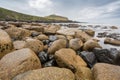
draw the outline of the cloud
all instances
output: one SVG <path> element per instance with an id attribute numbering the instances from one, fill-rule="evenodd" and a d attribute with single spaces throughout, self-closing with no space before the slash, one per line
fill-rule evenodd
<path id="1" fill-rule="evenodd" d="M 32 13 L 32 14 L 36 15 L 41 16 L 49 15 L 53 13 L 53 2 L 50 0 L 28 0 L 28 4 L 30 9 L 33 10 Z"/>
<path id="2" fill-rule="evenodd" d="M 52 3 L 52 1 L 50 0 L 29 0 L 29 3 L 30 7 L 38 9 L 42 9 L 51 7 Z"/>
<path id="3" fill-rule="evenodd" d="M 79 16 L 79 20 L 87 20 L 92 19 L 90 20 L 98 18 L 100 18 L 98 19 L 103 18 L 107 17 L 107 18 L 112 16 L 113 14 L 112 13 L 116 12 L 119 8 L 120 10 L 120 1 L 115 1 L 117 2 L 114 2 L 107 4 L 103 6 L 101 6 L 95 7 L 97 6 L 87 7 L 84 8 L 80 11 L 79 11 L 77 16 Z"/>
<path id="4" fill-rule="evenodd" d="M 6 8 L 11 10 L 27 14 L 39 16 L 46 16 L 52 14 L 57 14 L 59 15 L 68 17 L 69 19 L 83 22 L 92 22 L 90 23 L 94 22 L 109 23 L 116 23 L 120 24 L 119 22 L 120 20 L 120 0 L 0 0 L 0 7 Z"/>

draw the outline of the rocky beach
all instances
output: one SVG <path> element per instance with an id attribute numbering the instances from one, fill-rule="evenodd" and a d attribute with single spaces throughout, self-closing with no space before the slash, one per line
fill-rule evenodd
<path id="1" fill-rule="evenodd" d="M 120 30 L 120 26 L 104 25 L 97 24 L 77 23 L 51 23 L 53 24 L 48 23 L 26 22 L 1 21 L 0 22 L 0 80 L 120 80 Z"/>

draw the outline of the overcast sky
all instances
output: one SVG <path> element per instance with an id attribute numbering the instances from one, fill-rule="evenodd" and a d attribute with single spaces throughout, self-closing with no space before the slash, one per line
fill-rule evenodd
<path id="1" fill-rule="evenodd" d="M 51 14 L 55 14 L 68 17 L 70 19 L 79 21 L 83 22 L 98 23 L 116 24 L 119 24 L 120 26 L 120 0 L 0 0 L 0 7 L 6 8 L 12 10 L 19 12 L 28 14 L 33 15 L 42 16 L 46 16 Z"/>

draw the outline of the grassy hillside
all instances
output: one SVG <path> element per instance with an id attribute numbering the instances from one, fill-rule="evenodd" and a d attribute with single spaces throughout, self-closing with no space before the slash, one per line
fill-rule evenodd
<path id="1" fill-rule="evenodd" d="M 46 17 L 41 17 L 28 15 L 20 13 L 13 11 L 2 8 L 0 8 L 0 20 L 8 20 L 6 21 L 10 20 L 11 22 L 11 20 L 18 21 L 44 21 L 53 22 L 51 21 L 55 22 L 59 21 L 57 22 L 62 21 L 64 22 L 65 20 L 65 22 L 68 21 L 69 21 L 68 18 L 60 16 L 55 15 L 51 15 Z"/>
<path id="2" fill-rule="evenodd" d="M 52 15 L 47 16 L 44 18 L 50 19 L 63 21 L 68 21 L 68 18 L 66 17 L 55 15 L 54 14 Z"/>

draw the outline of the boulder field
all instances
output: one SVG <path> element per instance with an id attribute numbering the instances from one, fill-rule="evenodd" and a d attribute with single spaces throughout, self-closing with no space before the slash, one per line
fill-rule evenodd
<path id="1" fill-rule="evenodd" d="M 3 22 L 0 26 L 0 80 L 120 80 L 120 50 L 113 48 L 106 49 L 102 47 L 99 43 L 99 39 L 95 39 L 94 37 L 95 35 L 95 31 L 91 29 L 87 29 L 83 30 L 84 29 L 70 28 L 61 28 L 61 25 L 33 23 L 11 22 L 5 22 L 7 23 Z M 107 44 L 117 45 L 118 46 L 120 45 L 119 40 L 112 39 L 106 38 L 104 42 Z M 114 28 L 116 27 L 111 27 Z"/>

